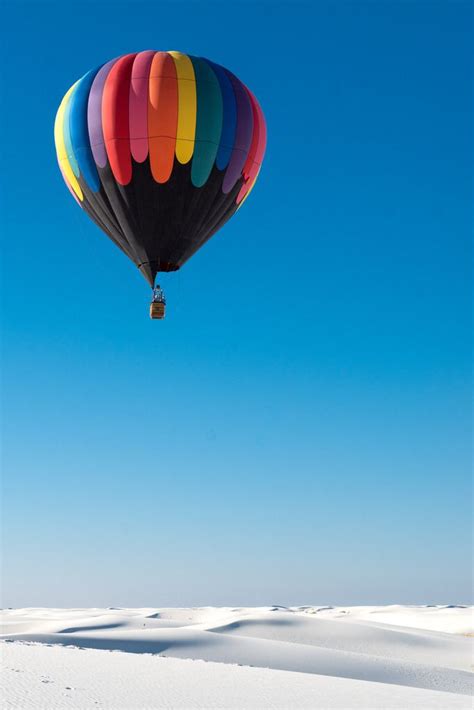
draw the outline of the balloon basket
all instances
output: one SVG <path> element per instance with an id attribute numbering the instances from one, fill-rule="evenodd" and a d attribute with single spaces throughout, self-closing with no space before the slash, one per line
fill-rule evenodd
<path id="1" fill-rule="evenodd" d="M 165 315 L 165 304 L 161 302 L 152 302 L 150 305 L 150 319 L 164 319 Z"/>

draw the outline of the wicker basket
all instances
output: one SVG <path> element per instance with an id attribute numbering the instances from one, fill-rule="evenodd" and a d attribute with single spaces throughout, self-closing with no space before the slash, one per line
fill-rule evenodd
<path id="1" fill-rule="evenodd" d="M 164 319 L 165 315 L 165 304 L 161 302 L 152 302 L 150 305 L 150 319 Z"/>

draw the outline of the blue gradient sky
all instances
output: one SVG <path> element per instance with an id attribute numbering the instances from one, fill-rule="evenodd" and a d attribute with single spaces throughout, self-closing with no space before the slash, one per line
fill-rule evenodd
<path id="1" fill-rule="evenodd" d="M 52 4 L 11 2 L 4 6 L 3 64 L 11 67 L 3 80 L 1 218 L 5 240 L 3 278 L 4 605 L 149 605 L 467 602 L 470 596 L 469 337 L 471 160 L 471 21 L 469 3 L 119 3 Z M 63 184 L 55 161 L 52 120 L 66 89 L 87 70 L 121 53 L 149 48 L 174 49 L 209 57 L 233 70 L 258 95 L 268 121 L 269 147 L 258 185 L 242 210 L 179 274 L 164 278 L 170 313 L 165 323 L 150 322 L 147 314 L 149 291 L 142 276 L 77 207 Z"/>

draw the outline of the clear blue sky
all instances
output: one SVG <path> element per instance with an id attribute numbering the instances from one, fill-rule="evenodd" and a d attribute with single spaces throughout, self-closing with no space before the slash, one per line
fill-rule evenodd
<path id="1" fill-rule="evenodd" d="M 471 62 L 471 16 L 468 2 L 195 3 L 8 3 L 3 5 L 3 63 L 1 217 L 4 246 L 3 287 L 4 605 L 148 605 L 364 603 L 463 603 L 470 597 L 470 352 Z M 68 87 L 90 68 L 120 54 L 149 48 L 174 49 L 211 58 L 229 68 L 256 92 L 267 118 L 269 138 L 266 160 L 254 192 L 239 213 L 178 273 L 164 280 L 169 304 L 166 322 L 148 320 L 149 289 L 138 271 L 76 206 L 63 183 L 54 157 L 53 124 L 56 107 Z"/>

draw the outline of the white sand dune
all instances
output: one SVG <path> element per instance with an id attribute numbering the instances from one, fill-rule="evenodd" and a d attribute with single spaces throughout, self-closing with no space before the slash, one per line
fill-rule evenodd
<path id="1" fill-rule="evenodd" d="M 472 677 L 471 655 L 472 609 L 465 607 L 299 607 L 164 609 L 26 609 L 2 611 L 2 640 L 13 642 L 1 644 L 8 672 L 6 676 L 6 707 L 94 707 L 86 697 L 97 697 L 101 707 L 193 708 L 197 707 L 282 708 L 466 708 L 471 707 Z M 113 693 L 114 677 L 124 687 L 120 704 Z M 81 688 L 81 693 L 59 692 L 67 686 Z M 54 678 L 54 683 L 38 682 L 42 675 Z"/>

